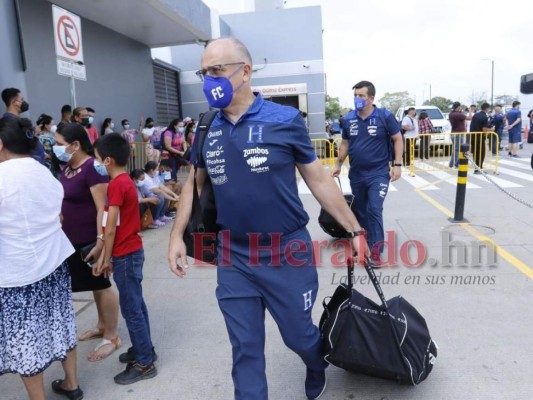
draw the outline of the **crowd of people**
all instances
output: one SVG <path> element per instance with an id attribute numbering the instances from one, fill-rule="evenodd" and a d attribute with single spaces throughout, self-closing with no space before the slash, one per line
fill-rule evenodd
<path id="1" fill-rule="evenodd" d="M 304 385 L 307 399 L 317 400 L 326 388 L 326 368 L 319 329 L 312 321 L 312 311 L 319 290 L 313 242 L 306 227 L 309 219 L 298 193 L 295 167 L 322 207 L 344 228 L 350 252 L 361 263 L 369 255 L 379 264 L 384 245 L 383 206 L 390 182 L 400 179 L 405 156 L 402 131 L 424 135 L 433 130 L 430 119 L 423 113 L 417 117 L 410 110 L 401 125 L 388 110 L 374 106 L 376 90 L 370 81 L 360 81 L 352 87 L 355 109 L 340 119 L 342 140 L 331 176 L 338 176 L 346 157 L 350 158 L 349 180 L 355 200 L 354 213 L 316 156 L 302 114 L 296 109 L 267 101 L 252 89 L 253 63 L 248 49 L 236 38 L 219 38 L 206 44 L 197 74 L 203 81 L 203 90 L 210 107 L 219 109 L 208 130 L 217 140 L 194 140 L 195 122 L 190 118 L 172 120 L 166 128 L 156 127 L 151 117 L 141 122 L 141 130 L 132 129 L 128 119 L 121 120 L 122 132 L 116 133 L 113 118 L 106 118 L 99 131 L 94 126 L 95 110 L 89 107 L 63 107 L 58 126 L 50 115 L 41 114 L 36 125 L 19 116 L 30 108 L 20 91 L 11 87 L 1 93 L 7 109 L 0 121 L 0 320 L 0 374 L 19 373 L 31 400 L 45 400 L 43 373 L 53 361 L 62 361 L 65 376 L 52 382 L 53 391 L 72 400 L 81 400 L 84 394 L 78 383 L 76 343 L 80 340 L 100 339 L 86 359 L 97 362 L 109 356 L 123 345 L 118 333 L 118 311 L 123 315 L 132 346 L 118 356 L 127 367 L 113 379 L 118 384 L 126 385 L 157 376 L 157 355 L 152 339 L 148 309 L 142 294 L 144 252 L 141 232 L 141 216 L 150 210 L 154 230 L 174 219 L 168 251 L 169 269 L 180 278 L 185 277 L 188 260 L 184 233 L 193 210 L 193 191 L 211 181 L 221 233 L 230 232 L 229 238 L 217 242 L 218 257 L 216 297 L 226 325 L 233 356 L 232 374 L 236 399 L 268 399 L 265 350 L 265 309 L 271 313 L 287 346 L 300 357 L 307 370 Z M 94 328 L 77 335 L 72 302 L 72 291 L 92 291 L 98 314 Z M 488 120 L 488 105 L 482 105 L 480 114 L 458 118 L 454 129 L 462 129 L 464 121 L 471 120 L 471 130 L 493 127 Z M 517 103 L 515 112 L 506 114 L 510 136 L 522 120 Z M 148 160 L 143 169 L 130 169 L 130 162 L 140 148 Z M 183 189 L 177 179 L 179 169 L 185 165 L 191 168 Z M 297 257 L 292 252 L 292 244 L 298 243 Z M 177 208 L 176 219 L 166 211 Z M 273 266 L 273 252 L 280 256 Z M 427 154 L 427 146 L 423 141 L 422 154 Z M 224 152 L 210 150 L 214 144 Z M 280 251 L 257 251 L 258 247 Z M 136 146 L 139 135 L 144 146 Z M 510 156 L 517 152 L 511 144 Z"/>
<path id="2" fill-rule="evenodd" d="M 85 358 L 90 362 L 99 361 L 109 356 L 123 345 L 118 330 L 120 309 L 126 322 L 132 346 L 118 358 L 127 365 L 126 369 L 114 378 L 117 384 L 128 384 L 157 375 L 153 362 L 157 356 L 151 342 L 147 311 L 141 289 L 143 256 L 140 232 L 141 218 L 148 206 L 153 218 L 148 228 L 157 229 L 174 219 L 181 189 L 177 176 L 178 168 L 189 165 L 185 152 L 194 140 L 195 121 L 190 118 L 173 120 L 167 128 L 159 128 L 159 138 L 152 117 L 147 119 L 141 134 L 144 147 L 133 146 L 138 136 L 136 130 L 130 129 L 128 120 L 121 121 L 122 132 L 116 133 L 113 118 L 106 118 L 99 131 L 95 125 L 95 110 L 89 107 L 62 106 L 60 122 L 56 125 L 54 118 L 42 112 L 34 123 L 20 115 L 30 108 L 19 89 L 6 88 L 1 95 L 7 109 L 0 120 L 0 251 L 0 348 L 0 374 L 19 373 L 31 400 L 45 398 L 43 373 L 53 361 L 62 360 L 65 377 L 52 382 L 52 390 L 70 399 L 82 399 L 84 394 L 78 384 L 76 341 L 99 340 Z M 97 312 L 94 328 L 77 334 L 71 293 L 92 291 Z M 129 171 L 134 149 L 140 149 L 151 155 L 144 169 Z M 116 288 L 110 280 L 112 271 Z"/>

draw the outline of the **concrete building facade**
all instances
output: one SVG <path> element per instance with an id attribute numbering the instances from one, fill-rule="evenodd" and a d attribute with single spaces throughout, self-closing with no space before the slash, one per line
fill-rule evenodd
<path id="1" fill-rule="evenodd" d="M 272 1 L 271 7 L 265 9 L 264 5 L 258 11 L 224 15 L 220 15 L 220 36 L 234 36 L 243 42 L 249 49 L 254 63 L 252 82 L 254 89 L 273 101 L 292 106 L 306 112 L 310 132 L 325 132 L 325 79 L 323 57 L 321 7 L 280 8 L 279 2 Z M 196 117 L 208 108 L 201 89 L 202 83 L 194 73 L 200 68 L 200 59 L 203 48 L 203 42 L 194 45 L 174 46 L 171 50 L 172 63 L 181 70 L 180 78 L 183 109 L 184 114 Z"/>

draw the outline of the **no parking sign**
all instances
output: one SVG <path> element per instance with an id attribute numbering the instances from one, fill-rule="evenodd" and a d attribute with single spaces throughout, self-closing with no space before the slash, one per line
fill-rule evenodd
<path id="1" fill-rule="evenodd" d="M 58 74 L 68 76 L 79 79 L 86 79 L 85 67 L 83 57 L 83 53 L 81 23 L 80 17 L 66 10 L 55 5 L 52 5 L 54 32 L 54 38 L 57 61 Z"/>

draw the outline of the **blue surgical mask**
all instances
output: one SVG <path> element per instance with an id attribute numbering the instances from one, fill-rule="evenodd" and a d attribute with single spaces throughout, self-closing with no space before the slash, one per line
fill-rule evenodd
<path id="1" fill-rule="evenodd" d="M 104 165 L 99 162 L 99 161 L 95 159 L 94 162 L 94 167 L 97 173 L 101 175 L 102 176 L 108 176 L 108 174 L 107 170 Z"/>
<path id="2" fill-rule="evenodd" d="M 66 146 L 62 145 L 57 145 L 53 146 L 53 151 L 56 156 L 60 161 L 68 163 L 71 159 L 73 154 L 66 152 L 66 147 L 67 147 L 71 145 Z"/>
<path id="3" fill-rule="evenodd" d="M 162 174 L 163 179 L 166 180 L 170 180 L 171 178 L 171 172 L 169 171 L 164 171 Z"/>
<path id="4" fill-rule="evenodd" d="M 242 84 L 236 89 L 234 90 L 229 79 L 244 66 L 242 65 L 231 74 L 229 78 L 225 77 L 215 77 L 208 75 L 204 76 L 203 92 L 210 106 L 211 107 L 220 109 L 224 109 L 230 105 L 234 94 L 242 85 Z"/>
<path id="5" fill-rule="evenodd" d="M 94 120 L 94 117 L 90 116 L 88 119 L 89 124 L 93 124 Z"/>
<path id="6" fill-rule="evenodd" d="M 110 128 L 113 129 L 114 129 L 114 125 L 113 121 L 110 125 Z"/>
<path id="7" fill-rule="evenodd" d="M 142 181 L 138 181 L 134 184 L 136 184 L 136 187 L 140 188 L 144 186 L 145 185 L 145 181 L 143 179 Z"/>
<path id="8" fill-rule="evenodd" d="M 179 127 L 178 130 L 179 133 L 184 133 L 185 132 L 185 128 L 183 127 Z"/>
<path id="9" fill-rule="evenodd" d="M 354 99 L 355 109 L 358 111 L 362 111 L 366 106 L 366 100 L 357 96 Z"/>
<path id="10" fill-rule="evenodd" d="M 123 126 L 125 128 L 123 129 L 127 129 L 126 130 L 130 128 L 130 126 L 131 125 L 127 124 Z"/>

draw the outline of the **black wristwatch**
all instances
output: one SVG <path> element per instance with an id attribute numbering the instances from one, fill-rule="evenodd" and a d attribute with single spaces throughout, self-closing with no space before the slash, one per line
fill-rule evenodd
<path id="1" fill-rule="evenodd" d="M 358 231 L 347 231 L 345 235 L 345 238 L 353 238 L 365 233 L 364 229 L 362 229 Z"/>
<path id="2" fill-rule="evenodd" d="M 394 165 L 393 163 L 394 167 L 402 167 L 402 164 L 400 163 L 394 163 Z"/>

